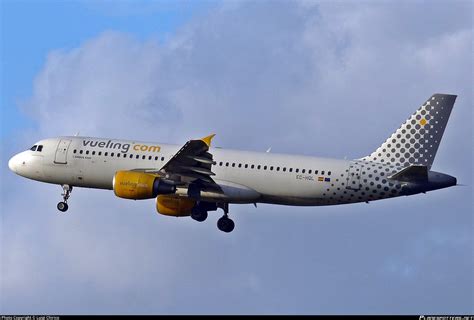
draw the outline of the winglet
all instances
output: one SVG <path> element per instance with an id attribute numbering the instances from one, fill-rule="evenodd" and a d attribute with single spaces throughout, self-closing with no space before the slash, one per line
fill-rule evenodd
<path id="1" fill-rule="evenodd" d="M 215 135 L 216 134 L 212 134 L 208 136 L 201 139 L 205 144 L 206 142 L 206 144 L 209 148 L 211 145 L 211 141 Z"/>

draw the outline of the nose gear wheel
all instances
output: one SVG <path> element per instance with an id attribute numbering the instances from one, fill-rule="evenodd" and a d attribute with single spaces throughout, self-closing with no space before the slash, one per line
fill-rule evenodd
<path id="1" fill-rule="evenodd" d="M 69 198 L 72 191 L 73 187 L 68 185 L 62 185 L 63 191 L 63 193 L 61 194 L 63 198 L 63 201 L 58 203 L 57 205 L 57 209 L 62 212 L 66 212 L 68 210 L 68 206 L 67 202 Z"/>

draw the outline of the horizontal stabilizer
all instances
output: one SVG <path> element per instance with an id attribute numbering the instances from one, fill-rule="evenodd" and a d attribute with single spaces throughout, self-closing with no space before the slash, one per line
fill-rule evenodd
<path id="1" fill-rule="evenodd" d="M 389 179 L 393 179 L 394 180 L 411 182 L 418 181 L 416 182 L 427 181 L 428 179 L 428 170 L 427 166 L 419 165 L 413 165 L 403 169 L 389 177 Z"/>

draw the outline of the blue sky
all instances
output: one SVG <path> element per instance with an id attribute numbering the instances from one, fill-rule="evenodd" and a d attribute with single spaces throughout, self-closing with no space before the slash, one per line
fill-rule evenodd
<path id="1" fill-rule="evenodd" d="M 315 2 L 311 1 L 179 2 L 161 1 L 81 2 L 1 1 L 1 121 L 2 125 L 0 313 L 61 313 L 256 314 L 398 313 L 418 314 L 473 313 L 474 264 L 472 157 L 473 118 L 472 1 Z M 128 201 L 116 198 L 112 192 L 76 188 L 70 200 L 68 214 L 58 215 L 56 208 L 61 188 L 20 178 L 7 169 L 8 158 L 42 138 L 79 133 L 85 135 L 178 143 L 215 132 L 214 145 L 229 148 L 292 153 L 340 158 L 358 158 L 371 153 L 432 94 L 438 92 L 459 95 L 432 168 L 455 176 L 463 186 L 415 196 L 352 205 L 301 208 L 266 205 L 230 206 L 236 229 L 228 235 L 218 231 L 215 224 L 221 213 L 212 214 L 204 224 L 157 215 L 153 201 Z"/>
<path id="2" fill-rule="evenodd" d="M 102 1 L 13 1 L 7 0 L 1 2 L 1 29 L 2 87 L 1 108 L 4 115 L 2 119 L 2 136 L 9 134 L 16 128 L 34 126 L 34 122 L 22 113 L 18 108 L 17 102 L 31 95 L 34 78 L 40 71 L 47 55 L 53 48 L 69 49 L 79 45 L 84 41 L 106 30 L 114 30 L 129 33 L 140 39 L 153 38 L 163 41 L 191 17 L 205 11 L 213 4 L 209 1 L 203 1 L 199 5 L 193 1 Z"/>

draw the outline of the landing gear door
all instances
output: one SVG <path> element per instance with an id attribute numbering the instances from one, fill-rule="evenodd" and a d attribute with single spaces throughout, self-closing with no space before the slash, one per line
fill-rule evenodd
<path id="1" fill-rule="evenodd" d="M 360 188 L 361 169 L 361 165 L 357 163 L 351 163 L 349 168 L 347 180 L 347 184 L 346 188 L 348 189 L 355 190 L 359 190 Z"/>
<path id="2" fill-rule="evenodd" d="M 72 140 L 60 140 L 56 151 L 54 163 L 59 164 L 66 164 L 67 162 L 67 154 L 71 141 Z"/>

